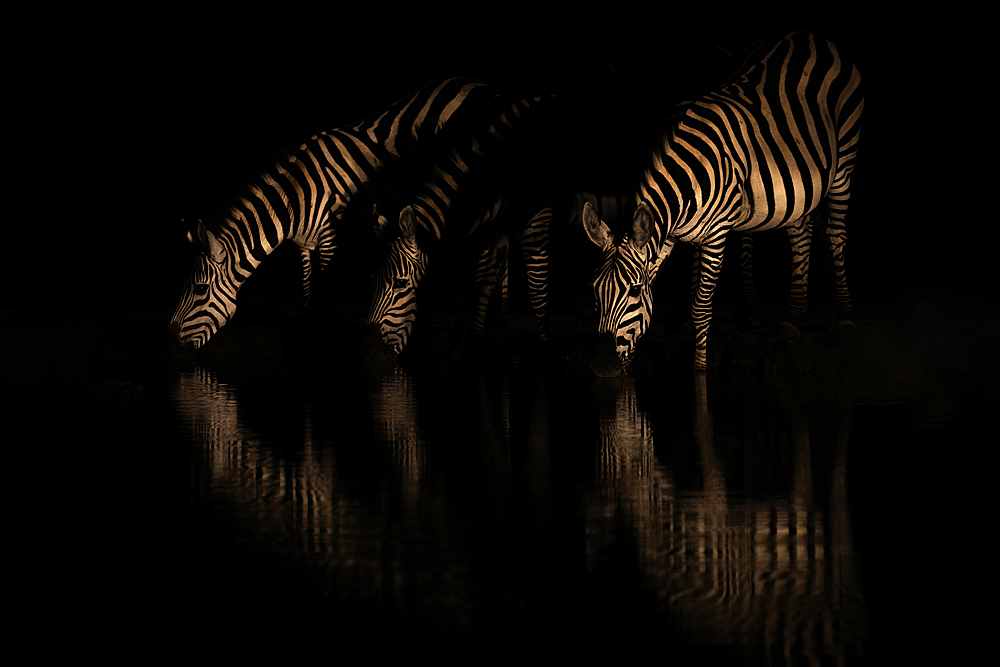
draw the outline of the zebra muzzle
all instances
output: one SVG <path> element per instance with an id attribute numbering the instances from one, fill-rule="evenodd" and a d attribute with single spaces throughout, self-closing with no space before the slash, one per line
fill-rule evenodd
<path id="1" fill-rule="evenodd" d="M 605 332 L 600 335 L 594 351 L 589 360 L 588 364 L 592 372 L 599 377 L 618 377 L 622 371 L 622 363 L 617 351 L 617 346 L 614 334 Z"/>
<path id="2" fill-rule="evenodd" d="M 362 359 L 367 366 L 377 368 L 389 368 L 396 365 L 397 355 L 392 346 L 386 343 L 382 337 L 380 325 L 376 323 L 367 325 L 362 334 L 360 352 Z"/>
<path id="3" fill-rule="evenodd" d="M 166 332 L 166 340 L 168 344 L 179 345 L 180 343 L 180 326 L 175 322 L 171 322 L 168 326 Z"/>

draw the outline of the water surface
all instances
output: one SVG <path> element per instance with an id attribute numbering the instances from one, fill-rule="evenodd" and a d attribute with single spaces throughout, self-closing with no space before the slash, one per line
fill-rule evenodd
<path id="1" fill-rule="evenodd" d="M 731 660 L 737 664 L 855 664 L 862 662 L 871 638 L 861 553 L 857 547 L 851 466 L 865 466 L 852 452 L 877 445 L 856 418 L 849 387 L 843 381 L 813 374 L 759 374 L 751 378 L 693 375 L 663 381 L 583 379 L 555 371 L 406 372 L 350 381 L 351 391 L 320 383 L 303 386 L 286 377 L 229 381 L 209 367 L 174 374 L 168 392 L 188 460 L 186 484 L 196 562 L 187 584 L 200 601 L 217 601 L 222 616 L 252 610 L 261 618 L 312 630 L 326 622 L 335 636 L 378 643 L 388 637 L 419 643 L 466 641 L 499 653 L 535 641 L 573 652 L 655 646 L 678 658 Z M 246 619 L 226 617 L 227 627 L 247 631 Z"/>

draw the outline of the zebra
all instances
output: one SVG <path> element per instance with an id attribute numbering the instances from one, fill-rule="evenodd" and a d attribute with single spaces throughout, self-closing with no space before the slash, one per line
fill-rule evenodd
<path id="1" fill-rule="evenodd" d="M 652 306 L 650 283 L 678 240 L 697 246 L 700 259 L 699 281 L 692 308 L 695 336 L 695 370 L 707 369 L 707 340 L 713 292 L 720 273 L 725 235 L 730 231 L 749 232 L 785 228 L 793 248 L 793 271 L 789 315 L 794 320 L 804 312 L 812 218 L 825 204 L 826 234 L 833 258 L 838 318 L 849 324 L 851 307 L 844 264 L 846 237 L 845 217 L 849 201 L 851 175 L 855 167 L 863 102 L 860 73 L 854 65 L 842 60 L 834 45 L 808 32 L 784 36 L 762 59 L 727 84 L 682 106 L 649 159 L 636 193 L 636 209 L 629 232 L 619 241 L 591 207 L 584 207 L 584 223 L 588 236 L 604 253 L 593 283 L 599 307 L 599 348 L 591 360 L 591 369 L 598 375 L 616 376 L 628 368 L 636 343 L 649 326 Z"/>
<path id="2" fill-rule="evenodd" d="M 170 324 L 171 339 L 200 348 L 234 315 L 238 289 L 268 255 L 286 239 L 300 247 L 303 266 L 303 296 L 309 300 L 313 252 L 318 253 L 320 270 L 328 264 L 337 248 L 337 232 L 347 218 L 359 219 L 357 211 L 370 211 L 377 202 L 393 196 L 409 181 L 427 146 L 432 145 L 449 125 L 493 98 L 481 82 L 454 78 L 432 82 L 357 124 L 323 132 L 278 155 L 240 187 L 206 225 L 199 221 L 195 231 L 187 237 L 200 250 Z"/>
<path id="3" fill-rule="evenodd" d="M 572 225 L 583 225 L 584 207 L 589 204 L 599 218 L 610 226 L 616 225 L 620 226 L 635 213 L 635 203 L 632 199 L 621 194 L 599 194 L 587 191 L 576 192 L 573 197 L 568 221 Z M 740 255 L 742 287 L 741 316 L 748 321 L 744 325 L 749 326 L 750 312 L 755 302 L 755 291 L 752 266 L 753 238 L 749 233 L 734 234 L 740 246 Z M 691 292 L 692 298 L 697 291 L 700 263 L 700 256 L 696 250 L 693 259 Z M 666 255 L 660 255 L 650 270 L 650 284 L 654 283 Z"/>
<path id="4" fill-rule="evenodd" d="M 480 262 L 490 262 L 489 255 L 504 232 L 518 240 L 527 265 L 529 300 L 537 321 L 540 341 L 547 340 L 549 228 L 553 215 L 553 206 L 526 181 L 503 171 L 516 148 L 530 143 L 516 138 L 529 112 L 534 113 L 545 97 L 519 99 L 506 107 L 488 127 L 475 128 L 444 151 L 442 162 L 431 170 L 431 176 L 418 187 L 412 201 L 401 209 L 394 231 L 395 235 L 386 255 L 372 274 L 373 293 L 362 346 L 362 356 L 375 364 L 393 363 L 409 341 L 417 312 L 417 291 L 432 256 L 446 237 L 483 237 L 490 239 L 481 254 Z M 488 301 L 496 275 L 488 271 L 478 288 L 480 304 L 476 312 L 486 317 L 481 295 Z M 390 231 L 394 226 L 384 215 L 376 215 L 376 233 L 392 238 Z M 505 229 L 512 219 L 524 221 L 520 227 Z M 482 331 L 477 315 L 472 338 Z"/>

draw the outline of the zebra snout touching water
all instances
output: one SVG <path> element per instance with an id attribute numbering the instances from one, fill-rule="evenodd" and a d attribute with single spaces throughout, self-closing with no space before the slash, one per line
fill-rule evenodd
<path id="1" fill-rule="evenodd" d="M 372 299 L 360 347 L 361 355 L 367 364 L 380 368 L 392 366 L 410 339 L 417 314 L 417 292 L 420 282 L 426 271 L 428 260 L 427 254 L 421 249 L 416 236 L 416 225 L 413 208 L 407 205 L 400 213 L 398 234 L 392 243 L 385 257 L 376 268 L 372 276 Z M 376 216 L 376 223 L 383 231 L 388 222 L 384 217 Z"/>
<path id="2" fill-rule="evenodd" d="M 600 377 L 615 377 L 628 370 L 636 342 L 645 332 L 651 319 L 653 278 L 649 275 L 654 263 L 647 242 L 650 230 L 635 230 L 630 241 L 615 245 L 613 236 L 607 226 L 591 234 L 597 214 L 589 202 L 583 206 L 583 222 L 592 240 L 606 250 L 605 260 L 595 276 L 594 284 L 595 298 L 599 313 L 597 346 L 590 360 L 591 370 Z"/>
<path id="3" fill-rule="evenodd" d="M 385 367 L 393 365 L 410 340 L 417 319 L 419 286 L 429 264 L 429 256 L 418 238 L 419 223 L 413 206 L 407 206 L 400 213 L 397 235 L 384 258 L 372 275 L 372 300 L 360 347 L 363 360 L 371 367 Z M 530 209 L 534 214 L 525 216 L 520 208 L 512 217 L 525 219 L 522 228 L 513 230 L 511 235 L 518 244 L 526 266 L 529 304 L 536 319 L 539 340 L 544 343 L 548 334 L 548 247 L 552 208 L 546 202 L 536 202 Z M 477 350 L 483 335 L 490 297 L 499 282 L 504 306 L 508 298 L 509 249 L 510 237 L 503 235 L 480 252 L 471 287 L 474 294 L 474 302 L 464 343 L 468 352 Z M 494 211 L 505 209 L 516 197 L 504 196 L 479 224 L 498 225 L 492 218 Z M 384 231 L 388 220 L 377 216 L 376 223 Z"/>
<path id="4" fill-rule="evenodd" d="M 808 33 L 791 33 L 775 45 L 760 62 L 754 63 L 721 88 L 681 106 L 673 116 L 650 158 L 637 189 L 637 207 L 628 233 L 617 243 L 607 225 L 591 210 L 584 215 L 584 225 L 590 239 L 603 250 L 602 264 L 594 282 L 600 317 L 599 334 L 612 333 L 622 369 L 628 366 L 636 342 L 648 327 L 652 310 L 649 286 L 676 242 L 694 244 L 699 262 L 698 279 L 691 310 L 695 333 L 694 369 L 707 368 L 707 339 L 715 287 L 720 276 L 726 235 L 732 232 L 748 233 L 784 228 L 792 245 L 793 263 L 791 296 L 787 316 L 793 321 L 805 311 L 812 216 L 825 218 L 825 232 L 833 259 L 838 319 L 849 323 L 851 306 L 844 267 L 847 210 L 864 102 L 858 68 L 842 60 L 835 46 Z"/>
<path id="5" fill-rule="evenodd" d="M 182 297 L 171 319 L 168 329 L 168 340 L 181 346 L 191 345 L 196 349 L 202 347 L 236 312 L 236 295 L 243 278 L 234 269 L 234 265 L 229 259 L 230 255 L 222 241 L 209 231 L 199 219 L 196 235 L 188 234 L 188 239 L 200 250 L 183 292 Z"/>

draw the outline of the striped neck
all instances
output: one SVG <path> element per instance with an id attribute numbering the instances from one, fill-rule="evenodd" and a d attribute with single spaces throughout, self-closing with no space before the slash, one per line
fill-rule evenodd
<path id="1" fill-rule="evenodd" d="M 700 133 L 695 134 L 685 122 L 686 115 L 681 117 L 665 137 L 661 148 L 654 153 L 651 164 L 644 173 L 638 193 L 638 202 L 644 201 L 653 209 L 655 221 L 653 238 L 657 252 L 667 237 L 689 242 L 698 242 L 702 239 L 703 221 L 725 219 L 733 215 L 733 205 L 740 203 L 733 196 L 735 189 L 731 162 L 725 154 L 706 149 L 706 136 Z"/>

